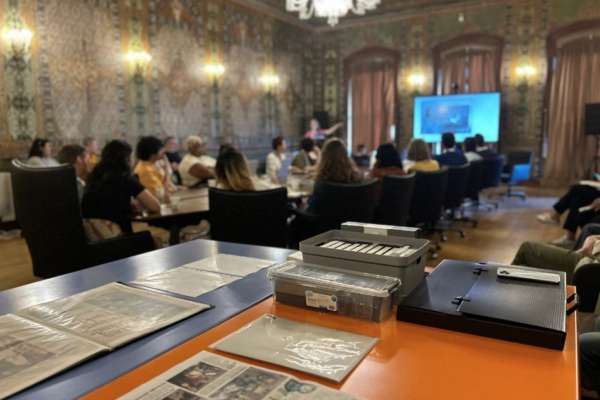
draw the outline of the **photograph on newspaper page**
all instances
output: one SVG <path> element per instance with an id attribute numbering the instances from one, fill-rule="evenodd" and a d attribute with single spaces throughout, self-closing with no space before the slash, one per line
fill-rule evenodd
<path id="1" fill-rule="evenodd" d="M 20 311 L 18 315 L 33 320 L 42 324 L 69 332 L 113 349 L 121 345 L 207 309 L 212 306 L 155 293 L 147 290 L 139 289 L 116 283 L 110 284 L 65 298 L 30 307 Z"/>
<path id="2" fill-rule="evenodd" d="M 299 380 L 290 375 L 254 366 L 204 351 L 203 351 L 172 368 L 121 397 L 119 400 L 297 400 L 364 400 L 358 397 L 331 389 L 313 382 Z"/>
<path id="3" fill-rule="evenodd" d="M 7 397 L 77 364 L 98 353 L 110 350 L 105 347 L 48 327 L 15 315 L 10 314 L 0 317 L 0 399 Z"/>

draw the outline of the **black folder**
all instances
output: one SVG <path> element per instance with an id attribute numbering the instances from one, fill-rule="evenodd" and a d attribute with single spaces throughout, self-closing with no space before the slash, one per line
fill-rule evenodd
<path id="1" fill-rule="evenodd" d="M 577 308 L 576 304 L 567 311 L 567 303 L 571 301 L 566 295 L 566 273 L 560 272 L 496 264 L 492 263 L 482 264 L 458 261 L 445 260 L 404 299 L 398 307 L 397 319 L 401 321 L 520 343 L 557 350 L 563 350 L 566 337 L 566 317 Z M 497 276 L 498 268 L 510 268 L 530 272 L 539 272 L 557 274 L 561 277 L 559 284 L 502 278 Z"/>

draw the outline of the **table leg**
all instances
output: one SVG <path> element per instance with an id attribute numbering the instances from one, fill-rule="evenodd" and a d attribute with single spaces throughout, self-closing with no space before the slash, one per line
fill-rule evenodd
<path id="1" fill-rule="evenodd" d="M 180 243 L 180 238 L 179 236 L 180 232 L 180 228 L 178 223 L 172 223 L 170 227 L 170 238 L 169 243 L 172 247 L 172 245 L 176 245 Z"/>

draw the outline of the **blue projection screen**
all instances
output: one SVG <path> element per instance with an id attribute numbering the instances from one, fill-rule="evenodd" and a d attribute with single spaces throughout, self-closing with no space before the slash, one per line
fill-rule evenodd
<path id="1" fill-rule="evenodd" d="M 479 133 L 483 135 L 486 142 L 497 142 L 499 135 L 500 103 L 500 93 L 482 93 L 474 94 L 418 97 L 414 98 L 414 118 L 413 137 L 422 139 L 430 143 L 441 142 L 441 135 L 446 132 L 451 132 L 455 134 L 457 142 L 461 142 L 465 139 Z"/>

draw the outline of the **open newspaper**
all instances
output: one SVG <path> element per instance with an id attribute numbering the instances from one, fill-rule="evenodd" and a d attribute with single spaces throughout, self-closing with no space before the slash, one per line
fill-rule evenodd
<path id="1" fill-rule="evenodd" d="M 11 314 L 0 317 L 0 400 L 77 364 L 101 352 L 108 352 L 119 346 L 207 309 L 211 306 L 175 298 L 116 283 L 112 283 L 92 290 L 54 301 L 27 308 L 15 314 Z"/>
<path id="2" fill-rule="evenodd" d="M 334 390 L 312 382 L 299 380 L 290 375 L 254 366 L 204 351 L 170 369 L 164 373 L 121 397 L 120 400 L 254 400 L 362 400 L 358 397 Z"/>
<path id="3" fill-rule="evenodd" d="M 228 255 L 219 254 L 160 273 L 136 280 L 133 284 L 190 297 L 196 297 L 228 284 L 276 263 L 275 261 Z"/>

